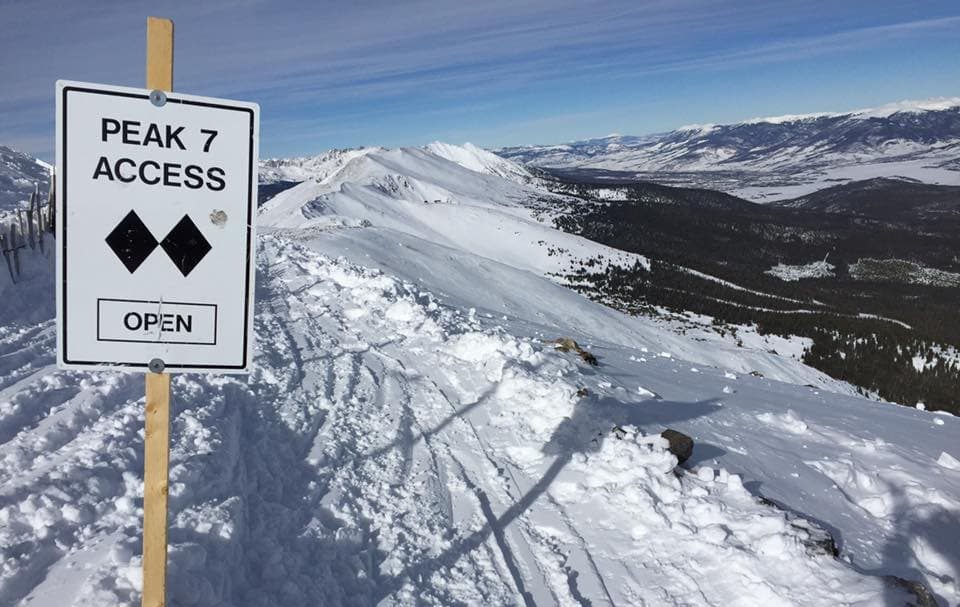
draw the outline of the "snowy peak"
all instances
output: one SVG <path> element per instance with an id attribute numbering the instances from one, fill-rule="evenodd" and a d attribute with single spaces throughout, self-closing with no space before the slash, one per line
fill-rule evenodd
<path id="1" fill-rule="evenodd" d="M 520 165 L 474 145 L 469 142 L 459 146 L 441 142 L 434 142 L 424 147 L 426 151 L 460 165 L 475 172 L 494 175 L 521 183 L 530 183 L 534 178 L 533 174 L 527 169 Z"/>
<path id="2" fill-rule="evenodd" d="M 887 104 L 876 108 L 854 111 L 852 115 L 863 118 L 880 117 L 888 117 L 897 113 L 916 113 L 945 111 L 960 108 L 960 97 L 939 97 L 925 100 L 915 101 L 908 100 Z"/>
<path id="3" fill-rule="evenodd" d="M 854 119 L 887 118 L 897 113 L 918 113 L 943 111 L 960 107 L 960 97 L 939 97 L 925 100 L 905 100 L 882 105 L 874 108 L 868 108 L 846 112 L 826 112 L 766 117 L 745 120 L 740 124 L 756 124 L 760 123 L 781 124 L 813 120 L 826 117 L 848 117 Z"/>

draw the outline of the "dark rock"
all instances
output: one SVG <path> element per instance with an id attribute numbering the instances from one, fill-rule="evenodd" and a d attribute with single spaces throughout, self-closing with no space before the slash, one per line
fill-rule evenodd
<path id="1" fill-rule="evenodd" d="M 591 353 L 582 349 L 577 352 L 583 360 L 587 363 L 593 366 L 598 366 L 599 363 L 597 358 Z"/>
<path id="2" fill-rule="evenodd" d="M 827 531 L 811 521 L 793 513 L 788 513 L 788 521 L 791 526 L 806 531 L 805 536 L 801 541 L 806 548 L 809 554 L 827 556 L 837 558 L 840 553 L 833 536 Z"/>
<path id="3" fill-rule="evenodd" d="M 810 554 L 835 558 L 839 557 L 839 550 L 832 535 L 818 524 L 802 514 L 787 508 L 770 499 L 757 495 L 757 500 L 763 504 L 783 512 L 789 524 L 795 529 L 802 530 L 801 541 Z M 903 607 L 941 607 L 934 595 L 923 583 L 912 580 L 908 580 L 892 575 L 886 575 L 882 578 L 889 587 L 905 592 L 912 597 L 906 600 Z"/>
<path id="4" fill-rule="evenodd" d="M 677 457 L 679 465 L 685 463 L 692 455 L 694 444 L 692 438 L 680 432 L 670 429 L 666 429 L 660 434 L 669 442 L 668 450 Z"/>
<path id="5" fill-rule="evenodd" d="M 933 594 L 923 583 L 911 580 L 907 580 L 893 575 L 888 575 L 883 577 L 889 585 L 901 588 L 905 590 L 914 596 L 914 600 L 907 602 L 904 607 L 940 607 L 939 604 Z"/>

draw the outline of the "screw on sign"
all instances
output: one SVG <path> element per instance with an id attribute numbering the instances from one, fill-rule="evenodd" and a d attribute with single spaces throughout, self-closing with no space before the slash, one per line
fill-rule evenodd
<path id="1" fill-rule="evenodd" d="M 56 187 L 58 364 L 65 368 L 111 368 L 146 372 L 144 480 L 143 606 L 158 607 L 165 605 L 170 372 L 247 373 L 251 364 L 254 279 L 253 248 L 259 136 L 259 109 L 256 104 L 173 93 L 173 22 L 151 17 L 147 19 L 147 89 L 67 81 L 57 82 L 57 158 Z"/>

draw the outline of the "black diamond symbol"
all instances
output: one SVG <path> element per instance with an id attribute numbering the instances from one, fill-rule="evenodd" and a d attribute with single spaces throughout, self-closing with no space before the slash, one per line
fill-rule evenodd
<path id="1" fill-rule="evenodd" d="M 185 277 L 190 273 L 212 248 L 200 231 L 187 214 L 173 228 L 160 244 L 160 245 Z"/>
<path id="2" fill-rule="evenodd" d="M 139 217 L 134 211 L 130 211 L 105 239 L 108 245 L 123 263 L 131 274 L 141 265 L 157 246 L 158 242 Z"/>

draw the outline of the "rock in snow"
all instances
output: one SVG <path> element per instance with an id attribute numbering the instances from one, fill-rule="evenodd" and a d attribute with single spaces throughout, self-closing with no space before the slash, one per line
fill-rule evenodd
<path id="1" fill-rule="evenodd" d="M 182 374 L 173 377 L 168 585 L 170 604 L 227 607 L 346 605 L 901 605 L 919 600 L 915 589 L 888 582 L 888 575 L 920 583 L 943 605 L 960 602 L 960 475 L 942 464 L 960 441 L 960 419 L 868 401 L 804 365 L 762 351 L 688 339 L 598 305 L 548 279 L 558 264 L 545 245 L 589 258 L 617 253 L 536 222 L 527 202 L 546 196 L 534 185 L 471 169 L 425 150 L 373 151 L 323 164 L 323 177 L 286 190 L 264 206 L 258 243 L 255 370 L 248 378 Z M 0 308 L 0 605 L 57 606 L 140 605 L 141 563 L 143 380 L 137 373 L 61 371 L 54 367 L 53 275 L 48 265 L 36 262 L 36 279 L 12 286 L 0 280 L 0 298 L 16 293 L 20 304 Z M 678 474 L 665 427 L 696 438 L 697 474 Z M 558 334 L 587 345 L 603 364 L 591 366 L 547 343 Z M 838 538 L 839 560 L 810 547 L 819 525 Z"/>
<path id="2" fill-rule="evenodd" d="M 690 437 L 678 431 L 669 428 L 660 433 L 669 442 L 668 450 L 677 457 L 679 464 L 682 464 L 688 460 L 693 453 L 694 443 Z"/>

